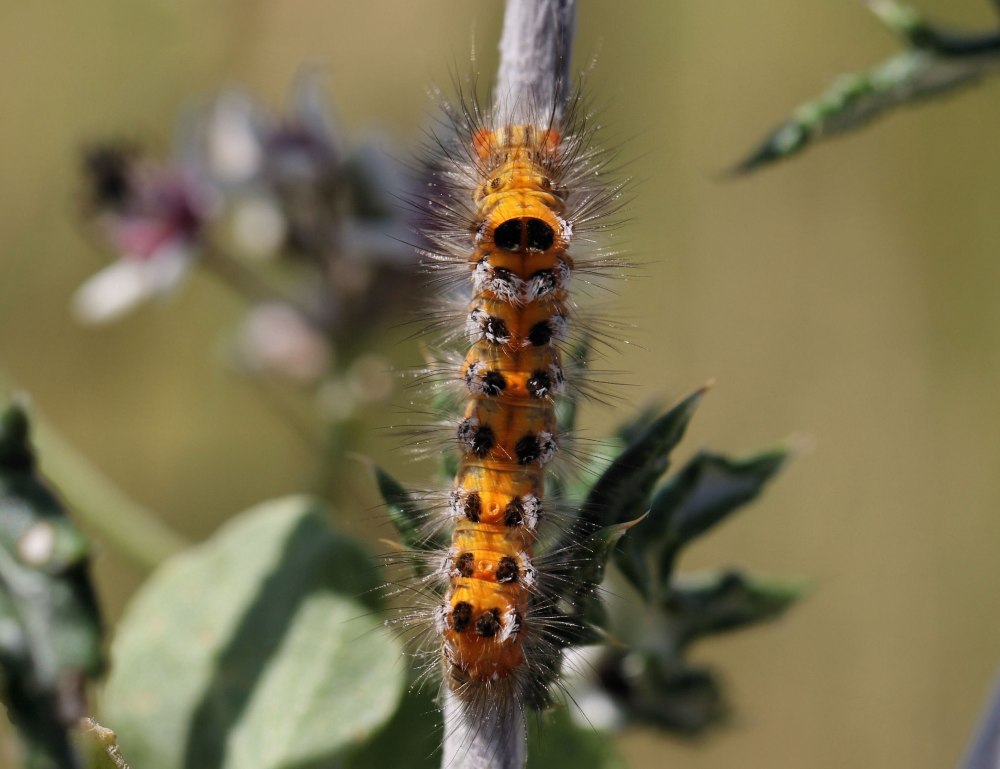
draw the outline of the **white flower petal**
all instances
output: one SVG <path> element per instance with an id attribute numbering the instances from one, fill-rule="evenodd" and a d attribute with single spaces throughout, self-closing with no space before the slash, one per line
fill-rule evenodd
<path id="1" fill-rule="evenodd" d="M 168 243 L 157 250 L 152 257 L 145 259 L 128 257 L 122 258 L 92 276 L 81 285 L 74 295 L 72 305 L 74 315 L 78 321 L 88 324 L 106 323 L 119 318 L 150 297 L 167 293 L 176 287 L 186 272 L 192 261 L 193 254 L 188 246 L 180 243 Z"/>
<path id="2" fill-rule="evenodd" d="M 105 323 L 120 317 L 142 302 L 149 295 L 142 263 L 132 260 L 122 259 L 98 272 L 85 281 L 76 292 L 73 299 L 73 313 L 78 321 L 88 324 L 96 324 Z"/>

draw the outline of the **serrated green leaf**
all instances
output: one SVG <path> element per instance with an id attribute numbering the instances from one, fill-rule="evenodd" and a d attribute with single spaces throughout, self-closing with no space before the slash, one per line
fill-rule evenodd
<path id="1" fill-rule="evenodd" d="M 585 532 L 635 519 L 646 512 L 649 495 L 658 478 L 664 473 L 669 465 L 669 454 L 682 437 L 690 418 L 707 389 L 702 388 L 679 403 L 640 432 L 609 466 L 590 490 L 581 512 L 580 523 Z"/>
<path id="2" fill-rule="evenodd" d="M 744 458 L 735 459 L 709 452 L 700 452 L 654 494 L 649 515 L 629 543 L 629 553 L 641 555 L 636 549 L 644 544 L 648 551 L 658 549 L 659 581 L 667 585 L 678 550 L 757 497 L 765 485 L 783 466 L 790 451 L 783 447 Z"/>
<path id="3" fill-rule="evenodd" d="M 439 550 L 445 545 L 439 538 L 427 535 L 425 528 L 429 518 L 429 513 L 420 507 L 411 494 L 397 481 L 380 467 L 374 465 L 374 470 L 377 486 L 387 506 L 390 520 L 406 546 L 418 550 Z"/>
<path id="4" fill-rule="evenodd" d="M 785 583 L 765 582 L 750 579 L 737 572 L 730 572 L 676 581 L 665 603 L 678 646 L 682 647 L 706 635 L 724 633 L 777 618 L 802 596 L 802 587 Z"/>
<path id="5" fill-rule="evenodd" d="M 638 440 L 646 431 L 662 409 L 662 403 L 656 402 L 647 405 L 636 415 L 630 419 L 618 425 L 615 429 L 611 438 L 612 443 L 622 448 Z"/>
<path id="6" fill-rule="evenodd" d="M 658 671 L 646 680 L 632 703 L 631 714 L 635 719 L 670 731 L 688 736 L 696 736 L 702 733 L 709 727 L 722 721 L 728 713 L 720 683 L 709 669 L 683 666 L 669 671 Z"/>
<path id="7" fill-rule="evenodd" d="M 357 543 L 329 529 L 325 514 L 309 499 L 294 497 L 264 503 L 229 522 L 211 540 L 170 559 L 142 587 L 123 617 L 112 650 L 113 668 L 104 693 L 105 716 L 116 728 L 121 746 L 135 766 L 144 769 L 215 767 L 219 769 L 298 769 L 328 765 L 363 741 L 393 714 L 402 691 L 405 672 L 399 645 L 373 613 L 377 575 L 372 560 Z"/>
<path id="8" fill-rule="evenodd" d="M 607 562 L 618 543 L 625 534 L 643 520 L 644 516 L 635 520 L 608 526 L 594 533 L 585 539 L 578 549 L 580 563 L 574 569 L 573 576 L 578 584 L 586 586 L 596 586 L 602 582 L 606 568 Z"/>

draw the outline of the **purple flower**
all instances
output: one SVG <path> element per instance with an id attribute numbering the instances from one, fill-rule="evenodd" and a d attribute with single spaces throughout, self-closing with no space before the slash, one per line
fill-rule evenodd
<path id="1" fill-rule="evenodd" d="M 87 157 L 87 168 L 91 187 L 90 204 L 94 211 L 96 227 L 119 259 L 90 278 L 76 291 L 73 305 L 75 315 L 85 323 L 100 323 L 116 319 L 149 297 L 167 294 L 180 282 L 198 251 L 203 228 L 213 209 L 212 196 L 189 176 L 175 169 L 151 164 L 136 157 L 130 150 L 106 146 L 95 149 Z"/>

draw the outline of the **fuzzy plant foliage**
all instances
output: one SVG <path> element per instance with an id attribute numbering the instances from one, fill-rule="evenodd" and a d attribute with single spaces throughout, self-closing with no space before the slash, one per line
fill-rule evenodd
<path id="1" fill-rule="evenodd" d="M 24 407 L 15 403 L 0 413 L 0 694 L 9 718 L 21 738 L 29 769 L 72 769 L 81 765 L 69 733 L 86 711 L 86 683 L 102 671 L 101 622 L 88 571 L 88 542 L 71 522 L 58 498 L 39 477 L 30 438 L 30 422 Z"/>
<path id="2" fill-rule="evenodd" d="M 798 107 L 789 118 L 774 129 L 733 171 L 738 174 L 751 172 L 798 153 L 814 142 L 852 131 L 897 107 L 953 93 L 1000 71 L 1000 29 L 979 33 L 957 33 L 926 21 L 915 9 L 892 0 L 866 0 L 866 4 L 876 16 L 905 42 L 903 50 L 867 70 L 840 76 L 822 94 Z"/>
<path id="3" fill-rule="evenodd" d="M 603 698 L 617 711 L 616 724 L 643 723 L 677 734 L 696 735 L 722 719 L 727 712 L 720 682 L 712 671 L 688 663 L 686 653 L 697 640 L 778 618 L 800 597 L 801 589 L 789 583 L 766 581 L 732 570 L 696 575 L 676 574 L 675 565 L 684 548 L 753 500 L 786 461 L 790 449 L 782 447 L 739 459 L 700 451 L 675 473 L 667 475 L 672 455 L 706 390 L 700 389 L 662 414 L 648 412 L 623 426 L 606 442 L 607 454 L 594 459 L 594 467 L 562 490 L 567 506 L 577 511 L 575 519 L 546 549 L 558 553 L 565 569 L 559 574 L 560 648 L 553 648 L 552 657 L 532 667 L 541 672 L 527 703 L 539 711 L 551 706 L 553 683 Z M 418 551 L 439 549 L 442 543 L 429 534 L 426 522 L 431 515 L 420 499 L 379 468 L 375 475 L 403 547 Z M 636 601 L 611 602 L 602 587 L 611 566 L 639 597 Z M 565 656 L 579 653 L 586 646 L 588 678 L 580 681 L 561 671 Z M 560 431 L 571 430 L 576 412 L 575 402 L 561 409 Z M 451 457 L 444 457 L 443 472 L 448 473 Z M 528 754 L 537 757 L 541 747 Z"/>

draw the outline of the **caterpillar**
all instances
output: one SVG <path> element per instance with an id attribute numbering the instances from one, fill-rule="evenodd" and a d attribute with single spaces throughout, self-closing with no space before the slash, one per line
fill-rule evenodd
<path id="1" fill-rule="evenodd" d="M 430 607 L 411 620 L 430 619 L 435 648 L 429 668 L 442 670 L 447 729 L 467 731 L 464 751 L 483 741 L 486 751 L 523 744 L 523 710 L 546 705 L 556 678 L 567 622 L 554 587 L 568 567 L 557 546 L 538 554 L 545 527 L 559 523 L 571 526 L 553 495 L 551 465 L 566 448 L 566 437 L 558 433 L 556 404 L 569 389 L 584 390 L 578 379 L 583 367 L 570 334 L 590 335 L 571 295 L 571 280 L 583 273 L 588 279 L 623 265 L 617 257 L 596 249 L 589 254 L 576 246 L 592 242 L 621 188 L 604 185 L 601 173 L 605 154 L 591 147 L 591 129 L 578 94 L 563 108 L 532 105 L 516 123 L 504 119 L 510 110 L 484 107 L 472 95 L 448 110 L 449 137 L 435 140 L 425 197 L 418 201 L 426 220 L 424 257 L 440 299 L 464 290 L 459 309 L 438 321 L 450 338 L 463 340 L 460 353 L 437 372 L 464 404 L 450 439 L 459 454 L 452 487 L 440 496 L 440 511 L 424 540 L 442 539 L 442 551 L 424 557 L 426 573 L 415 592 L 425 599 L 432 584 Z"/>
<path id="2" fill-rule="evenodd" d="M 567 297 L 572 259 L 567 251 L 573 228 L 566 217 L 568 192 L 564 182 L 562 135 L 553 127 L 540 128 L 529 124 L 478 128 L 471 139 L 471 169 L 478 182 L 472 190 L 471 246 L 466 256 L 473 291 L 466 323 L 469 348 L 458 374 L 468 389 L 468 406 L 456 433 L 461 455 L 450 502 L 454 525 L 447 566 L 448 588 L 437 618 L 447 685 L 458 700 L 477 709 L 482 696 L 498 697 L 491 689 L 507 688 L 506 698 L 519 698 L 518 672 L 525 667 L 525 647 L 533 636 L 528 600 L 537 578 L 532 555 L 543 513 L 544 469 L 559 448 L 553 399 L 564 389 L 564 376 L 558 342 L 564 339 L 569 316 Z"/>
<path id="3" fill-rule="evenodd" d="M 475 86 L 454 105 L 444 101 L 445 134 L 432 133 L 422 192 L 414 202 L 423 220 L 421 250 L 436 308 L 452 302 L 454 311 L 436 311 L 433 325 L 451 343 L 452 357 L 424 372 L 450 390 L 459 418 L 450 422 L 449 442 L 457 455 L 450 489 L 428 494 L 435 503 L 418 538 L 405 537 L 415 550 L 418 579 L 409 589 L 419 606 L 404 610 L 403 621 L 427 635 L 425 676 L 440 671 L 446 735 L 443 765 L 450 767 L 521 767 L 525 756 L 524 711 L 550 705 L 567 640 L 582 626 L 581 612 L 566 608 L 568 576 L 577 566 L 564 542 L 593 532 L 574 529 L 573 513 L 560 500 L 561 477 L 552 471 L 561 455 L 575 458 L 558 426 L 557 405 L 566 395 L 591 394 L 579 377 L 587 362 L 581 341 L 593 336 L 577 307 L 570 283 L 592 285 L 601 274 L 625 266 L 618 257 L 595 246 L 595 233 L 607 226 L 606 215 L 617 207 L 621 187 L 604 183 L 605 153 L 592 144 L 593 129 L 578 89 L 570 95 L 565 81 L 573 3 L 555 0 L 547 14 L 524 13 L 533 3 L 510 3 L 503 38 L 516 44 L 525 37 L 515 18 L 555 23 L 547 51 L 550 68 L 526 87 L 514 77 L 484 106 Z"/>

